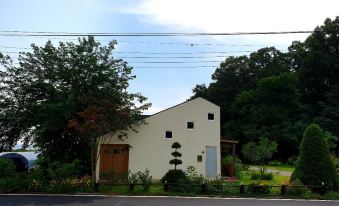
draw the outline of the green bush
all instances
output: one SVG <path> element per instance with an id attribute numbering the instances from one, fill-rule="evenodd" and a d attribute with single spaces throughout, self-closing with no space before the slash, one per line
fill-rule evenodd
<path id="1" fill-rule="evenodd" d="M 246 170 L 245 166 L 243 165 L 241 160 L 237 157 L 235 157 L 235 176 L 238 178 L 242 177 L 241 176 L 241 172 L 242 170 Z M 233 156 L 229 156 L 231 155 L 224 157 L 223 160 L 222 159 L 223 164 L 233 164 Z"/>
<path id="2" fill-rule="evenodd" d="M 211 179 L 206 182 L 207 186 L 207 192 L 210 194 L 221 194 L 223 191 L 223 179 L 221 178 L 217 178 L 215 179 Z"/>
<path id="3" fill-rule="evenodd" d="M 339 158 L 334 158 L 333 161 L 333 163 L 336 169 L 339 169 Z"/>
<path id="4" fill-rule="evenodd" d="M 233 164 L 233 156 L 229 155 L 223 158 L 223 164 Z M 237 157 L 235 157 L 235 163 L 238 164 L 242 164 L 242 161 Z"/>
<path id="5" fill-rule="evenodd" d="M 16 172 L 16 168 L 14 163 L 13 161 L 6 158 L 0 158 L 0 179 L 3 178 L 11 177 L 15 176 Z"/>
<path id="6" fill-rule="evenodd" d="M 186 170 L 185 177 L 183 178 L 185 178 L 187 183 L 190 184 L 204 184 L 202 183 L 207 182 L 207 179 L 202 175 L 200 174 L 199 176 L 198 174 L 195 167 L 193 166 L 188 166 Z"/>
<path id="7" fill-rule="evenodd" d="M 28 177 L 30 180 L 34 180 L 40 182 L 47 182 L 48 178 L 48 174 L 47 170 L 42 169 L 44 168 L 38 167 L 33 170 L 34 171 L 29 172 Z"/>
<path id="8" fill-rule="evenodd" d="M 286 163 L 287 164 L 292 166 L 296 166 L 298 162 L 298 157 L 294 155 L 290 157 L 289 157 Z"/>
<path id="9" fill-rule="evenodd" d="M 117 181 L 117 175 L 115 170 L 113 169 L 109 170 L 108 170 L 101 173 L 100 179 L 101 179 L 108 183 L 116 183 Z"/>
<path id="10" fill-rule="evenodd" d="M 331 191 L 333 192 L 329 192 L 324 195 L 324 199 L 329 200 L 339 200 L 339 192 L 335 192 Z"/>
<path id="11" fill-rule="evenodd" d="M 150 172 L 147 168 L 145 171 L 145 172 L 138 171 L 137 173 L 138 179 L 142 185 L 144 190 L 144 191 L 148 191 L 150 186 L 152 182 L 152 175 L 151 177 Z"/>
<path id="12" fill-rule="evenodd" d="M 251 184 L 249 185 L 248 186 L 248 193 L 250 194 L 261 195 L 265 195 L 270 194 L 271 188 L 269 185 L 261 185 L 255 184 Z"/>
<path id="13" fill-rule="evenodd" d="M 164 183 L 165 183 L 166 180 L 168 182 L 166 183 L 172 184 L 176 184 L 181 180 L 186 178 L 186 177 L 185 173 L 181 170 L 169 170 L 164 176 L 163 178 L 162 176 L 161 182 Z"/>
<path id="14" fill-rule="evenodd" d="M 286 193 L 287 195 L 298 196 L 306 194 L 306 193 L 310 192 L 307 187 L 300 187 L 298 186 L 303 186 L 302 182 L 298 179 L 295 180 L 288 185 L 287 185 L 286 189 Z"/>
<path id="15" fill-rule="evenodd" d="M 283 164 L 281 162 L 277 161 L 270 161 L 268 164 L 268 165 L 273 166 L 280 166 Z"/>
<path id="16" fill-rule="evenodd" d="M 291 181 L 298 179 L 305 185 L 321 185 L 323 181 L 325 184 L 326 188 L 331 190 L 337 188 L 338 184 L 337 176 L 334 165 L 330 158 L 329 149 L 323 132 L 319 126 L 315 124 L 312 124 L 305 129 L 305 130 L 301 144 L 301 151 L 299 160 L 296 168 L 292 174 L 290 180 Z"/>
<path id="17" fill-rule="evenodd" d="M 18 177 L 17 177 L 15 164 L 14 163 L 12 160 L 5 158 L 0 158 L 0 193 L 5 193 L 16 192 L 23 189 L 23 185 L 21 183 Z"/>
<path id="18" fill-rule="evenodd" d="M 132 184 L 131 183 L 137 184 L 135 183 L 138 183 L 139 178 L 138 177 L 138 173 L 133 173 L 130 171 L 129 170 L 128 183 Z"/>
<path id="19" fill-rule="evenodd" d="M 274 176 L 273 173 L 267 172 L 263 172 L 263 173 L 256 171 L 252 171 L 250 174 L 251 180 L 272 180 Z"/>
<path id="20" fill-rule="evenodd" d="M 261 174 L 261 180 L 272 180 L 274 175 L 272 174 L 274 173 L 269 172 L 265 172 Z"/>
<path id="21" fill-rule="evenodd" d="M 0 193 L 5 193 L 16 192 L 20 190 L 20 183 L 17 177 L 14 176 L 12 177 L 1 178 L 0 181 Z"/>
<path id="22" fill-rule="evenodd" d="M 83 167 L 80 160 L 76 159 L 71 163 L 66 163 L 54 162 L 50 163 L 47 170 L 48 172 L 49 177 L 52 179 L 59 179 L 76 178 L 80 178 L 83 173 L 84 168 Z"/>

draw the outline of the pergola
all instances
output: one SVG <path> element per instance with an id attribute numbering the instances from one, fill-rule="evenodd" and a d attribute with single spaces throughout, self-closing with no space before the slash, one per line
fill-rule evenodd
<path id="1" fill-rule="evenodd" d="M 221 155 L 221 160 L 223 160 L 223 158 L 231 153 L 232 157 L 233 157 L 233 163 L 230 165 L 225 165 L 222 163 L 221 162 L 222 174 L 223 176 L 235 178 L 235 166 L 236 148 L 236 144 L 240 143 L 239 142 L 239 141 L 228 139 L 221 137 L 220 141 Z M 230 151 L 231 149 L 231 152 Z"/>

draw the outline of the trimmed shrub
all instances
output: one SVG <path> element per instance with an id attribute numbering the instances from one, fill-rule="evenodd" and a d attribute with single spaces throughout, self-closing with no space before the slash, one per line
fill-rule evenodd
<path id="1" fill-rule="evenodd" d="M 186 177 L 185 173 L 181 170 L 169 170 L 161 180 L 162 183 L 166 183 L 164 182 L 167 181 L 167 183 L 172 184 L 178 184 L 180 180 L 182 180 L 186 179 Z"/>
<path id="2" fill-rule="evenodd" d="M 172 147 L 175 151 L 170 154 L 175 158 L 173 160 L 172 158 L 169 162 L 169 164 L 173 165 L 175 166 L 175 170 L 177 169 L 177 165 L 178 165 L 182 164 L 182 160 L 179 159 L 177 159 L 183 155 L 179 152 L 178 153 L 178 149 L 182 148 L 181 147 L 180 143 L 176 142 L 175 141 L 172 145 Z"/>
<path id="3" fill-rule="evenodd" d="M 266 172 L 262 173 L 260 172 L 254 171 L 250 173 L 251 179 L 252 180 L 272 180 L 274 175 L 272 174 L 274 173 Z"/>
<path id="4" fill-rule="evenodd" d="M 338 182 L 337 175 L 333 163 L 330 158 L 330 155 L 328 146 L 323 132 L 319 126 L 315 124 L 310 124 L 305 130 L 301 144 L 301 151 L 299 160 L 295 170 L 294 171 L 291 176 L 290 181 L 293 181 L 299 178 L 301 182 L 306 185 L 320 185 L 324 183 L 327 189 L 336 189 Z"/>
<path id="5" fill-rule="evenodd" d="M 268 165 L 273 166 L 280 166 L 283 164 L 281 162 L 277 161 L 270 161 L 268 164 Z"/>

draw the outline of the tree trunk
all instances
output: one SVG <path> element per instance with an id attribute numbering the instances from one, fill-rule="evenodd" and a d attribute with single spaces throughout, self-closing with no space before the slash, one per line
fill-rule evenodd
<path id="1" fill-rule="evenodd" d="M 92 174 L 93 188 L 95 192 L 97 191 L 95 191 L 97 187 L 96 186 L 96 159 L 97 161 L 96 154 L 97 156 L 96 151 L 96 149 L 94 145 L 92 143 L 91 148 L 91 170 Z"/>

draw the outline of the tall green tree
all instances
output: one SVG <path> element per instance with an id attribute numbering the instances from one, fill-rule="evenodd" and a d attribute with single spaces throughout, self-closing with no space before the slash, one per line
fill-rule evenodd
<path id="1" fill-rule="evenodd" d="M 334 20 L 326 19 L 323 25 L 315 28 L 314 32 L 303 42 L 295 42 L 289 47 L 290 65 L 298 74 L 300 80 L 299 84 L 299 88 L 301 92 L 301 102 L 306 105 L 309 110 L 308 113 L 310 121 L 315 117 L 320 115 L 322 110 L 321 106 L 326 100 L 326 95 L 334 89 L 335 85 L 338 85 L 339 81 L 339 36 L 338 38 L 339 30 L 339 17 L 336 17 Z"/>
<path id="2" fill-rule="evenodd" d="M 315 124 L 311 124 L 305 130 L 301 144 L 301 150 L 298 162 L 296 168 L 291 176 L 291 181 L 298 179 L 304 184 L 309 185 L 316 185 L 320 186 L 323 182 L 329 189 L 337 188 L 338 184 L 338 178 L 333 163 L 330 158 L 328 145 L 323 131 L 319 126 Z"/>
<path id="3" fill-rule="evenodd" d="M 322 111 L 321 115 L 315 118 L 315 122 L 321 126 L 321 128 L 325 129 L 326 131 L 330 131 L 331 135 L 330 144 L 332 145 L 329 145 L 331 150 L 335 152 L 338 157 L 339 153 L 339 85 L 336 85 L 332 91 L 332 92 L 328 93 L 326 103 L 325 103 L 321 105 L 322 109 Z"/>
<path id="4" fill-rule="evenodd" d="M 221 123 L 222 125 L 230 119 L 229 107 L 235 99 L 242 91 L 254 88 L 258 80 L 262 78 L 273 76 L 289 71 L 288 64 L 288 59 L 286 55 L 273 47 L 264 48 L 250 54 L 250 56 L 229 57 L 225 59 L 215 71 L 212 77 L 213 82 L 207 87 L 204 84 L 196 86 L 193 90 L 194 95 L 192 98 L 199 96 L 205 98 L 221 107 Z M 224 131 L 221 132 L 225 135 Z"/>
<path id="5" fill-rule="evenodd" d="M 19 139 L 23 140 L 26 146 L 32 142 L 41 151 L 41 155 L 53 161 L 70 162 L 77 158 L 81 160 L 85 167 L 90 168 L 91 149 L 96 143 L 98 137 L 111 131 L 122 131 L 137 123 L 138 117 L 142 111 L 148 108 L 149 104 L 145 104 L 146 98 L 137 93 L 129 93 L 127 89 L 130 81 L 136 77 L 131 74 L 132 69 L 124 60 L 114 58 L 112 53 L 117 41 L 112 41 L 106 46 L 102 46 L 92 37 L 80 39 L 77 44 L 70 42 L 65 43 L 61 42 L 56 48 L 49 40 L 42 48 L 32 44 L 32 52 L 21 52 L 19 59 L 19 65 L 14 65 L 9 57 L 1 55 L 1 63 L 5 70 L 0 73 L 0 152 L 12 148 Z M 137 107 L 136 102 L 140 103 Z"/>

